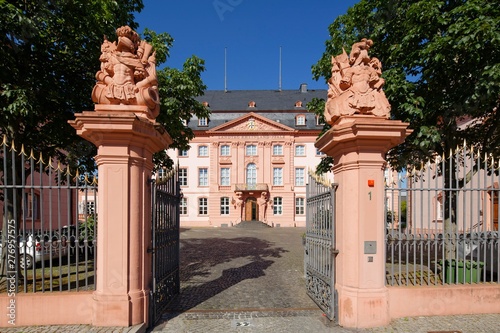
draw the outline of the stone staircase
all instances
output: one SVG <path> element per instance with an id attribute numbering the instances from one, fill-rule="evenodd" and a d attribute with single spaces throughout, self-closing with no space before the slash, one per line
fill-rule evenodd
<path id="1" fill-rule="evenodd" d="M 256 221 L 254 220 L 252 221 L 243 221 L 235 225 L 234 227 L 241 228 L 251 229 L 262 228 L 271 228 L 271 226 L 267 225 L 267 224 L 260 221 Z"/>

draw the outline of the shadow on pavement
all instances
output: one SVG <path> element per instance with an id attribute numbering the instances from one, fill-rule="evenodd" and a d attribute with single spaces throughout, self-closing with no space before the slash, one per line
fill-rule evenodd
<path id="1" fill-rule="evenodd" d="M 207 300 L 244 280 L 258 278 L 265 275 L 265 271 L 275 262 L 270 258 L 280 258 L 281 254 L 288 251 L 280 247 L 273 247 L 273 242 L 251 237 L 240 237 L 238 238 L 221 238 L 187 239 L 181 240 L 180 259 L 180 269 L 181 293 L 175 297 L 169 307 L 169 312 L 183 312 L 195 307 Z M 236 267 L 231 266 L 233 260 Z"/>

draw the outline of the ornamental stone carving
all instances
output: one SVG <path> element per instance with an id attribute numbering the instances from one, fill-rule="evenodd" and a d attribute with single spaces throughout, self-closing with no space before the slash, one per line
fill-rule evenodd
<path id="1" fill-rule="evenodd" d="M 363 38 L 359 43 L 353 43 L 349 57 L 344 49 L 342 54 L 332 58 L 332 75 L 328 82 L 329 86 L 327 103 L 326 103 L 324 115 L 327 122 L 332 125 L 337 121 L 340 116 L 351 116 L 355 114 L 370 115 L 388 119 L 390 115 L 390 105 L 382 89 L 385 81 L 381 78 L 382 70 L 381 62 L 376 57 L 370 58 L 368 52 L 373 43 L 371 40 Z"/>
<path id="2" fill-rule="evenodd" d="M 139 35 L 128 26 L 123 26 L 116 30 L 118 41 L 110 42 L 105 35 L 101 48 L 101 67 L 96 76 L 97 81 L 92 93 L 92 101 L 98 104 L 125 105 L 134 105 L 147 106 L 147 117 L 153 119 L 157 117 L 160 111 L 156 71 L 156 64 L 155 53 L 151 45 L 145 41 L 140 39 Z"/>

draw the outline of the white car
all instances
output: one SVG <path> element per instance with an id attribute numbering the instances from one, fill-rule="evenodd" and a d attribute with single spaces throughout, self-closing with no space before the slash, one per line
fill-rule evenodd
<path id="1" fill-rule="evenodd" d="M 28 269 L 32 268 L 34 264 L 45 260 L 61 258 L 67 254 L 67 241 L 66 236 L 61 236 L 61 238 L 57 232 L 50 232 L 48 231 L 43 233 L 37 232 L 33 233 L 29 233 L 24 237 L 18 237 L 19 241 L 17 242 L 19 249 L 19 265 L 21 269 Z M 0 241 L 0 259 L 3 252 L 3 243 Z"/>

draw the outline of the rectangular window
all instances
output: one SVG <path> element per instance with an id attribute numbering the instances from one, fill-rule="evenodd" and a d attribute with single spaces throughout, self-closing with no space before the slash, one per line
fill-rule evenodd
<path id="1" fill-rule="evenodd" d="M 229 211 L 230 205 L 229 197 L 221 197 L 220 200 L 220 214 L 223 215 L 229 215 Z"/>
<path id="2" fill-rule="evenodd" d="M 229 186 L 230 184 L 230 168 L 221 168 L 220 171 L 221 171 L 220 176 L 220 185 L 223 186 Z"/>
<path id="3" fill-rule="evenodd" d="M 318 149 L 316 149 L 316 154 L 317 156 L 321 156 L 326 155 Z"/>
<path id="4" fill-rule="evenodd" d="M 188 213 L 188 211 L 187 198 L 183 197 L 182 196 L 180 203 L 180 215 L 187 215 Z"/>
<path id="5" fill-rule="evenodd" d="M 198 211 L 199 215 L 208 215 L 208 199 L 206 198 L 199 198 Z"/>
<path id="6" fill-rule="evenodd" d="M 273 202 L 273 214 L 276 215 L 282 215 L 282 208 L 283 202 L 282 197 L 274 197 Z"/>
<path id="7" fill-rule="evenodd" d="M 27 213 L 26 217 L 29 218 L 34 219 L 38 219 L 39 217 L 39 209 L 40 211 L 39 204 L 39 195 L 37 194 L 25 193 L 25 197 L 27 209 Z M 93 211 L 95 212 L 95 208 Z M 94 204 L 94 202 L 91 203 Z"/>
<path id="8" fill-rule="evenodd" d="M 199 171 L 199 180 L 198 185 L 201 186 L 208 186 L 208 168 L 200 168 Z"/>
<path id="9" fill-rule="evenodd" d="M 198 149 L 198 156 L 203 157 L 209 156 L 208 155 L 208 146 L 202 145 L 204 146 L 199 146 Z"/>
<path id="10" fill-rule="evenodd" d="M 283 185 L 283 168 L 273 168 L 273 185 L 275 185 L 279 186 Z"/>
<path id="11" fill-rule="evenodd" d="M 304 215 L 305 213 L 304 198 L 297 197 L 295 201 L 295 214 L 298 215 Z"/>
<path id="12" fill-rule="evenodd" d="M 187 168 L 179 168 L 179 185 L 182 186 L 187 186 L 188 184 L 188 172 Z"/>
<path id="13" fill-rule="evenodd" d="M 305 156 L 305 146 L 303 145 L 296 145 L 295 148 L 295 156 Z"/>
<path id="14" fill-rule="evenodd" d="M 159 180 L 161 180 L 165 178 L 166 178 L 167 174 L 167 170 L 162 168 L 157 171 L 157 176 Z"/>
<path id="15" fill-rule="evenodd" d="M 274 145 L 273 148 L 273 155 L 283 155 L 283 146 L 281 145 Z"/>
<path id="16" fill-rule="evenodd" d="M 443 220 L 443 198 L 438 198 L 440 199 L 436 200 L 436 219 L 439 220 Z"/>
<path id="17" fill-rule="evenodd" d="M 230 156 L 230 146 L 228 145 L 222 145 L 221 148 L 220 152 L 221 156 Z"/>
<path id="18" fill-rule="evenodd" d="M 178 156 L 181 157 L 187 157 L 188 155 L 188 151 L 186 150 L 179 150 L 178 152 Z"/>
<path id="19" fill-rule="evenodd" d="M 257 154 L 257 146 L 255 145 L 247 145 L 246 148 L 246 155 L 249 156 L 256 156 Z"/>
<path id="20" fill-rule="evenodd" d="M 316 117 L 316 124 L 317 126 L 322 125 L 324 125 L 323 117 L 317 116 Z"/>
<path id="21" fill-rule="evenodd" d="M 295 171 L 295 185 L 298 186 L 304 186 L 305 184 L 305 169 L 303 168 L 296 168 Z"/>
<path id="22" fill-rule="evenodd" d="M 305 125 L 305 116 L 301 115 L 296 117 L 296 125 L 301 126 Z"/>
<path id="23" fill-rule="evenodd" d="M 208 122 L 207 118 L 200 118 L 199 120 L 199 124 L 197 124 L 201 127 L 205 127 L 208 126 Z"/>

